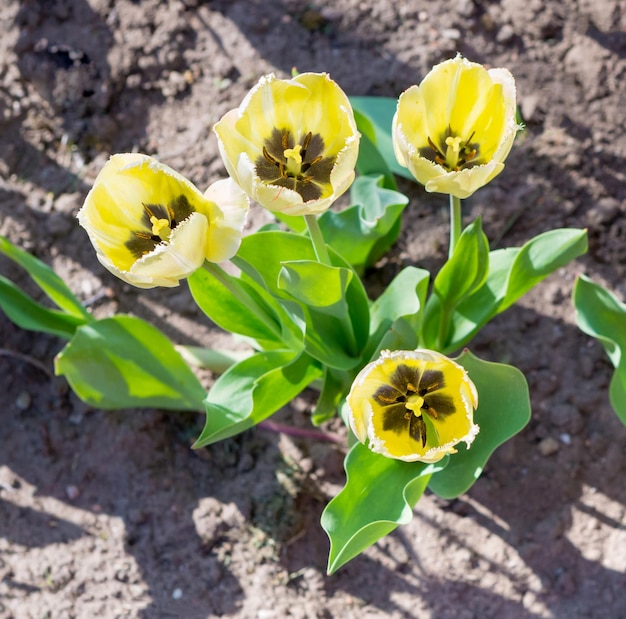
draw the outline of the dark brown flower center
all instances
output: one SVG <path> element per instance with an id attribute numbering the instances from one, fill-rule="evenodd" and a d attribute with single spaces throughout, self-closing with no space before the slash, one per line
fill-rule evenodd
<path id="1" fill-rule="evenodd" d="M 454 403 L 451 397 L 437 392 L 445 387 L 445 381 L 443 373 L 438 370 L 426 370 L 422 372 L 417 368 L 402 364 L 396 368 L 389 380 L 389 384 L 379 387 L 372 397 L 383 409 L 383 430 L 402 434 L 408 432 L 412 439 L 421 444 L 422 448 L 427 444 L 427 425 L 424 419 L 424 414 L 428 415 L 431 420 L 441 420 L 455 411 Z"/>
<path id="2" fill-rule="evenodd" d="M 323 194 L 325 189 L 330 183 L 330 175 L 336 160 L 334 156 L 324 156 L 324 141 L 321 135 L 308 132 L 296 141 L 289 129 L 280 129 L 274 128 L 271 137 L 264 142 L 262 154 L 255 162 L 256 172 L 260 179 L 266 183 L 291 189 L 300 194 L 304 202 L 320 198 Z"/>
<path id="3" fill-rule="evenodd" d="M 144 210 L 141 223 L 143 227 L 139 230 L 131 231 L 130 238 L 125 244 L 133 255 L 137 259 L 153 251 L 158 244 L 168 241 L 172 231 L 181 223 L 188 218 L 195 209 L 191 205 L 185 195 L 180 195 L 165 205 L 161 204 L 142 204 Z"/>
<path id="4" fill-rule="evenodd" d="M 475 132 L 473 132 L 466 141 L 459 136 L 455 136 L 450 126 L 447 131 L 434 141 L 429 135 L 428 140 L 428 146 L 419 150 L 420 155 L 440 165 L 449 171 L 459 171 L 463 169 L 470 168 L 481 163 L 479 154 L 480 150 L 479 144 L 471 142 Z"/>

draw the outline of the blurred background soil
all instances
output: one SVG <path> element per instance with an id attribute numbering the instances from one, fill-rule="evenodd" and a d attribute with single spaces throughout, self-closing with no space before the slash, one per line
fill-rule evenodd
<path id="1" fill-rule="evenodd" d="M 20 330 L 0 315 L 0 618 L 303 618 L 614 619 L 626 617 L 626 431 L 609 407 L 607 390 L 612 370 L 600 346 L 576 330 L 570 296 L 576 274 L 584 272 L 626 299 L 626 3 L 621 0 L 331 0 L 118 0 L 4 0 L 0 5 L 0 233 L 54 267 L 98 317 L 126 311 L 151 320 L 178 343 L 228 346 L 230 340 L 196 310 L 185 284 L 174 290 L 135 291 L 103 270 L 75 216 L 93 180 L 111 152 L 139 151 L 153 154 L 203 187 L 225 174 L 211 126 L 268 71 L 287 77 L 292 70 L 329 72 L 348 94 L 393 96 L 421 80 L 431 66 L 460 52 L 473 61 L 507 68 L 515 75 L 526 131 L 519 136 L 501 176 L 463 204 L 466 221 L 482 214 L 492 247 L 519 245 L 534 235 L 561 226 L 589 228 L 590 254 L 551 277 L 483 331 L 470 348 L 483 358 L 517 365 L 528 378 L 534 415 L 527 429 L 496 452 L 478 483 L 457 501 L 443 501 L 429 494 L 417 505 L 414 519 L 330 577 L 325 576 L 328 542 L 318 520 L 325 503 L 342 487 L 344 446 L 255 430 L 194 453 L 189 447 L 203 425 L 202 416 L 145 411 L 102 412 L 83 405 L 51 371 L 63 341 Z M 367 276 L 373 295 L 402 267 L 411 264 L 432 270 L 442 265 L 447 245 L 447 202 L 404 180 L 400 187 L 410 198 L 399 243 Z M 284 423 L 308 427 L 311 402 L 306 393 L 276 417 Z M 33 293 L 29 280 L 7 260 L 0 260 L 0 271 Z M 256 206 L 249 221 L 253 227 L 268 217 Z"/>

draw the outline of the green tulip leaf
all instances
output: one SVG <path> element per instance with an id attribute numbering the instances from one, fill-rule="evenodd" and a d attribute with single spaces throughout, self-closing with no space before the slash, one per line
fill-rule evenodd
<path id="1" fill-rule="evenodd" d="M 577 313 L 576 319 L 579 327 L 583 332 L 595 338 L 601 343 L 615 368 L 609 387 L 609 397 L 611 404 L 619 419 L 626 425 L 626 305 L 618 300 L 612 293 L 583 275 L 579 275 L 575 284 L 573 294 L 573 303 Z"/>
<path id="2" fill-rule="evenodd" d="M 312 413 L 312 423 L 317 426 L 334 416 L 341 401 L 349 390 L 354 376 L 354 372 L 344 371 L 333 369 L 325 366 L 321 390 L 315 407 Z"/>
<path id="3" fill-rule="evenodd" d="M 284 266 L 316 262 L 316 258 L 310 238 L 296 234 L 279 231 L 256 232 L 244 238 L 235 262 L 242 270 L 244 275 L 262 284 L 269 293 L 278 300 L 297 322 L 303 322 L 305 327 L 304 344 L 306 351 L 325 365 L 340 370 L 347 370 L 359 363 L 359 354 L 366 342 L 369 328 L 369 301 L 359 277 L 351 277 L 345 291 L 345 301 L 348 311 L 339 318 L 305 304 L 287 290 L 291 281 L 286 277 Z M 329 253 L 333 267 L 327 267 L 329 275 L 335 267 L 351 270 L 350 265 L 329 246 Z M 304 295 L 302 287 L 296 295 Z M 307 267 L 310 275 L 313 267 Z M 323 268 L 315 272 L 322 274 Z M 310 297 L 314 292 L 308 291 Z"/>
<path id="4" fill-rule="evenodd" d="M 67 339 L 71 338 L 78 327 L 86 323 L 85 319 L 43 306 L 24 293 L 19 287 L 4 277 L 0 275 L 0 308 L 4 311 L 8 318 L 21 328 L 34 331 L 43 332 Z"/>
<path id="5" fill-rule="evenodd" d="M 587 251 L 587 230 L 575 229 L 559 229 L 543 233 L 530 240 L 520 248 L 499 249 L 489 253 L 489 272 L 486 281 L 479 289 L 459 303 L 452 315 L 451 328 L 447 338 L 440 349 L 444 354 L 455 350 L 468 343 L 475 334 L 492 318 L 507 309 L 533 287 L 556 270 Z M 425 341 L 430 344 L 428 337 Z"/>
<path id="6" fill-rule="evenodd" d="M 304 341 L 305 349 L 313 356 L 329 367 L 344 370 L 355 366 L 359 360 L 359 352 L 363 344 L 363 328 L 355 327 L 351 318 L 348 292 L 354 275 L 353 271 L 344 267 L 335 267 L 312 261 L 288 261 L 283 263 L 278 280 L 278 287 L 286 292 L 300 303 L 306 326 Z M 356 319 L 362 320 L 357 314 Z"/>
<path id="7" fill-rule="evenodd" d="M 327 243 L 359 272 L 372 265 L 385 254 L 397 239 L 401 228 L 401 215 L 408 203 L 408 199 L 405 195 L 383 186 L 383 177 L 379 175 L 359 176 L 352 185 L 350 194 L 353 206 L 339 212 L 328 210 L 319 219 L 320 228 Z"/>
<path id="8" fill-rule="evenodd" d="M 469 449 L 462 443 L 456 446 L 458 453 L 451 455 L 448 465 L 444 470 L 433 475 L 428 485 L 429 489 L 441 497 L 449 499 L 456 497 L 467 491 L 480 476 L 489 458 L 497 447 L 523 429 L 530 419 L 531 413 L 529 393 L 525 377 L 517 368 L 508 365 L 489 362 L 480 359 L 466 350 L 455 361 L 466 369 L 470 378 L 475 384 L 478 395 L 478 406 L 473 419 L 481 429 Z"/>
<path id="9" fill-rule="evenodd" d="M 206 418 L 205 427 L 193 447 L 198 448 L 235 435 L 253 426 L 271 415 L 294 398 L 313 381 L 322 376 L 322 370 L 307 353 L 295 354 L 290 351 L 270 351 L 258 353 L 234 365 L 221 375 L 210 390 L 205 401 Z"/>
<path id="10" fill-rule="evenodd" d="M 373 303 L 370 310 L 371 319 L 370 324 L 370 338 L 364 359 L 371 359 L 384 348 L 397 349 L 411 349 L 417 347 L 417 335 L 428 288 L 430 274 L 425 270 L 410 266 L 404 268 L 390 283 L 380 296 Z"/>
<path id="11" fill-rule="evenodd" d="M 198 269 L 187 279 L 193 298 L 201 310 L 217 325 L 229 332 L 252 338 L 266 348 L 284 347 L 283 340 L 285 336 L 284 329 L 290 322 L 280 305 L 271 297 L 263 287 L 253 281 L 246 281 L 220 271 L 210 272 L 204 269 Z"/>
<path id="12" fill-rule="evenodd" d="M 315 261 L 302 261 L 284 261 L 278 277 L 278 288 L 287 292 L 300 302 L 325 314 L 341 319 L 347 314 L 346 293 L 354 272 L 346 268 L 329 266 Z"/>
<path id="13" fill-rule="evenodd" d="M 481 287 L 486 280 L 489 266 L 489 247 L 488 240 L 482 229 L 481 218 L 479 217 L 465 228 L 459 239 L 452 256 L 443 266 L 435 278 L 433 285 L 433 291 L 443 307 L 453 309 L 464 299 Z"/>
<path id="14" fill-rule="evenodd" d="M 82 319 L 82 322 L 88 322 L 94 319 L 58 275 L 47 265 L 27 252 L 16 247 L 5 237 L 0 234 L 0 252 L 25 269 L 33 280 L 50 299 L 62 310 L 69 315 Z"/>
<path id="15" fill-rule="evenodd" d="M 355 96 L 350 98 L 351 105 L 357 114 L 368 119 L 368 123 L 361 122 L 359 128 L 374 145 L 382 156 L 389 169 L 394 173 L 410 180 L 415 180 L 407 169 L 398 163 L 394 152 L 392 136 L 392 128 L 393 120 L 397 107 L 397 99 L 393 98 L 373 96 Z"/>
<path id="16" fill-rule="evenodd" d="M 371 451 L 361 443 L 356 443 L 347 455 L 344 464 L 347 477 L 345 487 L 329 502 L 322 515 L 320 523 L 330 538 L 330 549 L 327 572 L 331 574 L 357 555 L 400 525 L 411 521 L 413 508 L 425 490 L 431 475 L 445 467 L 446 459 L 437 464 L 411 463 L 384 457 Z"/>
<path id="17" fill-rule="evenodd" d="M 462 302 L 483 286 L 487 279 L 489 268 L 489 247 L 487 238 L 482 229 L 480 216 L 465 228 L 459 239 L 452 256 L 444 265 L 435 278 L 433 286 L 433 293 L 430 297 L 426 306 L 423 329 L 426 347 L 445 351 L 450 331 L 450 323 L 454 309 Z"/>
<path id="18" fill-rule="evenodd" d="M 206 395 L 203 387 L 167 337 L 153 326 L 137 317 L 119 315 L 79 327 L 71 340 L 55 359 L 55 370 L 58 375 L 64 375 L 72 388 L 81 399 L 92 406 L 104 409 L 119 409 L 143 407 L 179 410 L 203 410 L 203 401 Z"/>

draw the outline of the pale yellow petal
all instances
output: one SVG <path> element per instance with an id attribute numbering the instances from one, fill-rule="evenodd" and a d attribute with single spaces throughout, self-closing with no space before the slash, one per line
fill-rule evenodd
<path id="1" fill-rule="evenodd" d="M 145 283 L 151 281 L 153 286 L 164 286 L 169 287 L 178 285 L 180 280 L 184 279 L 201 267 L 204 262 L 207 250 L 209 225 L 207 218 L 202 213 L 193 213 L 190 217 L 180 224 L 172 233 L 169 243 L 159 245 L 154 251 L 137 261 L 127 273 L 127 277 L 133 284 L 138 282 Z"/>
<path id="2" fill-rule="evenodd" d="M 206 252 L 206 259 L 212 262 L 220 262 L 230 259 L 237 251 L 241 242 L 242 234 L 248 212 L 249 202 L 247 196 L 232 179 L 223 179 L 212 184 L 205 193 L 210 209 L 207 251 Z"/>
<path id="3" fill-rule="evenodd" d="M 419 349 L 414 351 L 383 351 L 380 357 L 363 368 L 356 377 L 346 401 L 349 423 L 354 433 L 361 442 L 367 442 L 370 449 L 385 456 L 407 461 L 437 462 L 447 454 L 456 452 L 455 446 L 462 441 L 469 446 L 478 432 L 478 428 L 473 421 L 473 414 L 477 404 L 477 394 L 473 384 L 462 367 L 450 359 L 434 351 Z M 415 414 L 424 426 L 423 441 L 412 436 L 408 430 L 409 419 L 416 423 Z M 430 382 L 422 383 L 422 377 L 438 375 L 444 379 L 435 378 L 435 383 Z M 428 390 L 417 392 L 425 386 Z"/>
<path id="4" fill-rule="evenodd" d="M 347 188 L 354 178 L 354 169 L 358 155 L 359 136 L 349 100 L 336 83 L 325 73 L 303 73 L 289 80 L 280 80 L 273 75 L 263 76 L 237 109 L 227 113 L 214 127 L 221 155 L 229 174 L 251 198 L 269 210 L 302 214 L 318 213 L 328 208 Z M 292 147 L 307 148 L 310 159 L 306 161 L 294 159 Z M 280 146 L 280 136 L 292 146 Z M 293 183 L 293 190 L 281 187 Z M 311 148 L 303 146 L 312 139 Z"/>
<path id="5" fill-rule="evenodd" d="M 487 69 L 458 56 L 435 66 L 418 86 L 413 86 L 400 96 L 392 130 L 394 150 L 399 163 L 409 168 L 413 176 L 429 191 L 449 193 L 460 198 L 466 198 L 497 175 L 502 170 L 503 162 L 511 149 L 517 128 L 515 117 L 516 108 L 514 79 L 506 69 Z"/>
<path id="6" fill-rule="evenodd" d="M 458 172 L 449 172 L 433 178 L 425 183 L 425 189 L 429 192 L 445 193 L 450 194 L 462 199 L 468 198 L 478 189 L 486 184 L 498 175 L 504 168 L 504 164 L 496 161 L 492 161 L 487 164 L 465 169 Z"/>

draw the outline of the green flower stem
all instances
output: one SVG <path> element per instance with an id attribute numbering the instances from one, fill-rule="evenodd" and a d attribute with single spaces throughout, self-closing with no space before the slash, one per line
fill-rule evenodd
<path id="1" fill-rule="evenodd" d="M 284 340 L 282 330 L 268 313 L 266 309 L 259 304 L 244 288 L 240 286 L 236 278 L 231 277 L 217 264 L 205 260 L 204 265 L 204 269 L 216 278 L 222 285 L 226 287 L 239 302 L 253 311 L 266 324 L 268 328 L 282 340 Z"/>
<path id="2" fill-rule="evenodd" d="M 331 266 L 330 258 L 327 249 L 316 215 L 308 214 L 304 216 L 314 249 L 318 262 Z"/>
<path id="3" fill-rule="evenodd" d="M 461 235 L 462 229 L 462 222 L 461 199 L 450 194 L 450 234 L 449 257 L 451 259 L 458 241 Z"/>

